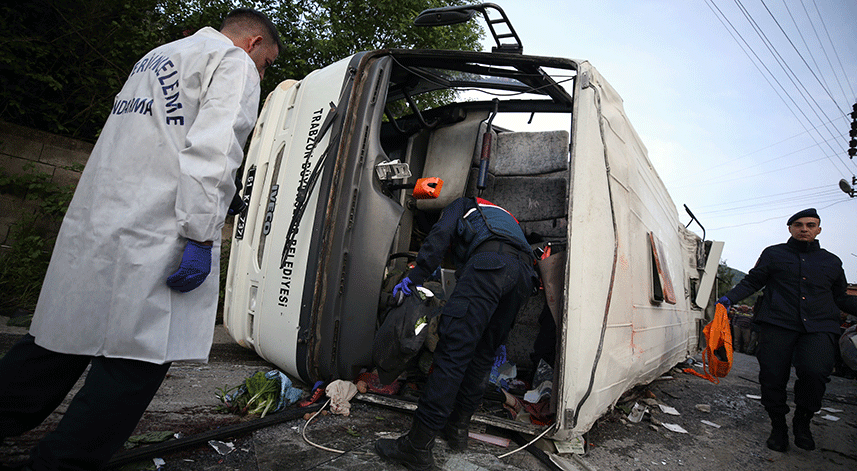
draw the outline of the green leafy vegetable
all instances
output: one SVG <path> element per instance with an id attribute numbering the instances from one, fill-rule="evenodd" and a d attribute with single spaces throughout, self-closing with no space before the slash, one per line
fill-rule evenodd
<path id="1" fill-rule="evenodd" d="M 265 416 L 267 412 L 276 406 L 279 399 L 280 383 L 277 377 L 269 378 L 262 372 L 258 372 L 245 380 L 243 384 L 230 388 L 226 386 L 217 390 L 216 397 L 223 402 L 227 410 L 240 415 L 249 414 Z"/>

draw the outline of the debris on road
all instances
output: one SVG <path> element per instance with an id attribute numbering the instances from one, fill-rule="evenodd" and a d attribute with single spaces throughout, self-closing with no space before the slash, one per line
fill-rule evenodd
<path id="1" fill-rule="evenodd" d="M 327 395 L 331 400 L 331 412 L 340 415 L 349 416 L 351 406 L 349 401 L 357 394 L 357 388 L 355 384 L 344 380 L 337 380 L 330 383 L 325 390 Z"/>
<path id="2" fill-rule="evenodd" d="M 132 436 L 128 438 L 124 446 L 127 449 L 140 445 L 163 442 L 173 438 L 175 434 L 173 431 L 151 431 L 146 433 Z"/>
<path id="3" fill-rule="evenodd" d="M 678 433 L 682 433 L 686 434 L 689 432 L 679 425 L 675 424 L 673 424 L 663 423 L 662 425 L 669 430 Z"/>
<path id="4" fill-rule="evenodd" d="M 247 378 L 243 383 L 232 388 L 225 387 L 218 390 L 215 394 L 230 412 L 242 415 L 246 414 L 259 415 L 264 418 L 267 413 L 280 411 L 286 406 L 297 402 L 303 394 L 302 390 L 292 386 L 291 380 L 284 374 L 277 370 L 271 370 L 266 373 L 260 371 Z"/>
<path id="5" fill-rule="evenodd" d="M 630 422 L 635 423 L 639 423 L 642 419 L 644 414 L 648 411 L 648 407 L 643 405 L 639 403 L 635 403 L 631 411 L 627 417 Z"/>
<path id="6" fill-rule="evenodd" d="M 509 438 L 499 437 L 499 436 L 482 433 L 471 432 L 468 433 L 469 438 L 470 438 L 487 443 L 501 447 L 506 448 L 508 447 L 511 441 Z"/>
<path id="7" fill-rule="evenodd" d="M 213 448 L 214 448 L 217 453 L 221 455 L 227 455 L 231 453 L 235 450 L 234 442 L 226 442 L 215 440 L 211 440 L 207 443 Z"/>

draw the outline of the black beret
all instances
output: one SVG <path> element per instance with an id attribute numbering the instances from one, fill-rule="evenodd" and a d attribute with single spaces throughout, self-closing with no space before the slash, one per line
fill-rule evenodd
<path id="1" fill-rule="evenodd" d="M 798 212 L 792 216 L 788 220 L 787 225 L 791 225 L 795 221 L 802 218 L 806 217 L 810 217 L 818 219 L 820 223 L 820 217 L 819 217 L 815 208 L 809 208 Z"/>

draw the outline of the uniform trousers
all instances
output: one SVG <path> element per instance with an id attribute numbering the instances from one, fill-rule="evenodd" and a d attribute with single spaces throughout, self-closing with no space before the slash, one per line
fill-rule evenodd
<path id="1" fill-rule="evenodd" d="M 497 348 L 504 343 L 519 311 L 532 291 L 532 268 L 527 266 L 524 256 L 512 253 L 481 252 L 472 256 L 457 273 L 456 285 L 442 312 L 438 329 L 439 340 L 435 350 L 433 367 L 419 401 L 415 417 L 431 430 L 437 431 L 444 427 L 454 407 L 465 416 L 472 415 L 481 404 Z"/>
<path id="2" fill-rule="evenodd" d="M 19 435 L 39 425 L 59 406 L 89 365 L 92 365 L 81 389 L 73 398 L 57 427 L 41 440 L 32 451 L 30 467 L 35 471 L 60 470 L 101 470 L 132 433 L 166 375 L 171 364 L 156 364 L 143 361 L 57 353 L 36 345 L 34 337 L 27 333 L 0 361 L 0 438 Z"/>
<path id="3" fill-rule="evenodd" d="M 757 357 L 760 366 L 759 379 L 761 388 L 762 404 L 770 415 L 786 415 L 790 410 L 787 404 L 787 388 L 792 366 L 794 366 L 797 378 L 794 384 L 794 400 L 796 407 L 813 413 L 820 409 L 823 396 L 835 363 L 836 353 L 836 342 L 834 334 L 826 332 L 809 333 L 792 330 L 769 324 L 759 323 L 760 330 Z"/>

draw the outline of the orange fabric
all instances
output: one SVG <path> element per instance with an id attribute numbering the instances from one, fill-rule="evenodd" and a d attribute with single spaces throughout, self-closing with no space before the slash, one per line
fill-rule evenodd
<path id="1" fill-rule="evenodd" d="M 733 361 L 733 354 L 731 330 L 727 310 L 722 304 L 717 303 L 714 319 L 702 329 L 708 343 L 702 353 L 703 367 L 703 374 L 699 373 L 691 368 L 686 368 L 684 371 L 709 380 L 715 383 L 719 383 L 719 378 L 724 377 L 730 372 Z"/>

